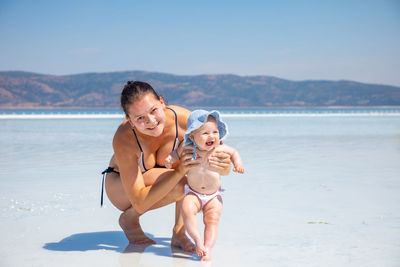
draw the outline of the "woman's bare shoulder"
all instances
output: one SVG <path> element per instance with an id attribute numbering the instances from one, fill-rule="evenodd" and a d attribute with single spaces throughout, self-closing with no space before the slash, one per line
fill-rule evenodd
<path id="1" fill-rule="evenodd" d="M 191 112 L 187 109 L 179 106 L 171 105 L 172 106 L 168 106 L 172 109 L 177 113 L 179 126 L 185 129 L 186 129 L 187 124 L 187 120 Z"/>
<path id="2" fill-rule="evenodd" d="M 120 124 L 114 135 L 113 142 L 114 149 L 117 147 L 115 146 L 119 147 L 120 145 L 124 145 L 130 140 L 130 136 L 131 128 L 129 122 L 126 120 Z"/>
<path id="3" fill-rule="evenodd" d="M 177 112 L 177 114 L 185 113 L 186 114 L 190 114 L 190 111 L 187 109 L 183 107 L 174 105 L 169 105 L 171 106 L 167 106 L 172 109 L 176 112 Z"/>
<path id="4" fill-rule="evenodd" d="M 137 166 L 137 157 L 138 157 L 137 153 L 139 149 L 137 142 L 133 141 L 135 137 L 134 137 L 132 129 L 128 121 L 125 121 L 120 124 L 114 136 L 112 145 L 113 145 L 114 154 L 117 162 L 118 162 L 118 166 L 121 173 L 125 170 L 131 168 L 135 169 Z"/>

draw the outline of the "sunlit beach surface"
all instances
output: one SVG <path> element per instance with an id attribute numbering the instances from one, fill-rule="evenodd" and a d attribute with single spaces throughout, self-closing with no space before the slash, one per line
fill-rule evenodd
<path id="1" fill-rule="evenodd" d="M 111 144 L 114 132 L 123 118 L 122 112 L 105 116 L 89 114 L 83 118 L 73 114 L 62 114 L 46 119 L 35 117 L 0 117 L 0 166 L 1 170 L 0 205 L 1 215 L 0 266 L 181 266 L 361 266 L 400 266 L 400 116 L 393 112 L 375 114 L 373 110 L 370 112 L 334 115 L 322 115 L 317 112 L 298 115 L 279 112 L 273 115 L 225 113 L 225 119 L 230 128 L 226 143 L 239 149 L 247 171 L 244 175 L 231 174 L 222 178 L 224 207 L 219 228 L 219 235 L 212 255 L 213 261 L 205 265 L 196 257 L 170 247 L 170 240 L 174 218 L 174 205 L 145 214 L 141 219 L 144 231 L 158 243 L 148 247 L 129 245 L 118 225 L 119 213 L 106 198 L 104 207 L 100 209 L 101 173 L 106 167 L 112 154 Z"/>

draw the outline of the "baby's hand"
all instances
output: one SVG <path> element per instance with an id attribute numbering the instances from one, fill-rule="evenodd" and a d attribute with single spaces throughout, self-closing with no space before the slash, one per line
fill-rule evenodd
<path id="1" fill-rule="evenodd" d="M 237 165 L 236 167 L 235 165 L 233 171 L 239 173 L 243 174 L 245 171 L 244 167 L 241 165 Z"/>
<path id="2" fill-rule="evenodd" d="M 166 168 L 171 169 L 174 162 L 174 160 L 172 156 L 170 155 L 169 154 L 166 158 L 164 163 Z"/>

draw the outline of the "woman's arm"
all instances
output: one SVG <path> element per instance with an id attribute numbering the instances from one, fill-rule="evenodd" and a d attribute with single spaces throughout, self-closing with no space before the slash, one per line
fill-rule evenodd
<path id="1" fill-rule="evenodd" d="M 234 167 L 234 171 L 240 173 L 244 173 L 245 170 L 244 169 L 242 159 L 238 151 L 234 148 L 224 144 L 217 147 L 216 151 L 228 153 L 230 156 L 231 162 L 233 163 Z"/>
<path id="2" fill-rule="evenodd" d="M 219 174 L 224 176 L 229 174 L 231 169 L 231 155 L 223 151 L 215 151 L 208 157 L 209 166 L 218 170 Z"/>
<path id="3" fill-rule="evenodd" d="M 168 171 L 164 173 L 165 177 L 153 185 L 146 186 L 137 162 L 137 152 L 131 141 L 134 137 L 129 135 L 128 132 L 122 125 L 114 137 L 113 144 L 114 152 L 117 160 L 123 186 L 132 205 L 136 211 L 142 214 L 151 208 L 156 203 L 166 196 L 186 174 L 188 170 L 199 165 L 197 161 L 189 162 L 186 160 L 191 158 L 191 154 L 187 151 L 183 151 L 180 160 L 184 164 L 180 164 L 175 170 Z"/>
<path id="4" fill-rule="evenodd" d="M 183 143 L 180 143 L 180 145 L 170 153 L 167 157 L 164 162 L 165 163 L 165 167 L 170 169 L 173 168 L 174 165 L 179 162 L 179 155 L 182 153 L 183 149 Z"/>

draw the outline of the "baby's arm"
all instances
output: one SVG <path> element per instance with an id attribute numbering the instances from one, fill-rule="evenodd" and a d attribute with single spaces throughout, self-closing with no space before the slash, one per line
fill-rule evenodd
<path id="1" fill-rule="evenodd" d="M 179 148 L 174 149 L 166 158 L 164 162 L 166 168 L 167 168 L 171 169 L 174 163 L 176 163 L 179 159 L 179 153 L 181 153 L 182 149 L 182 143 L 177 147 Z"/>
<path id="2" fill-rule="evenodd" d="M 230 154 L 232 163 L 233 163 L 234 167 L 233 171 L 243 174 L 245 170 L 243 166 L 242 160 L 240 155 L 238 151 L 232 147 L 231 147 L 224 144 L 219 146 L 218 146 L 216 150 L 225 152 L 229 154 Z"/>

